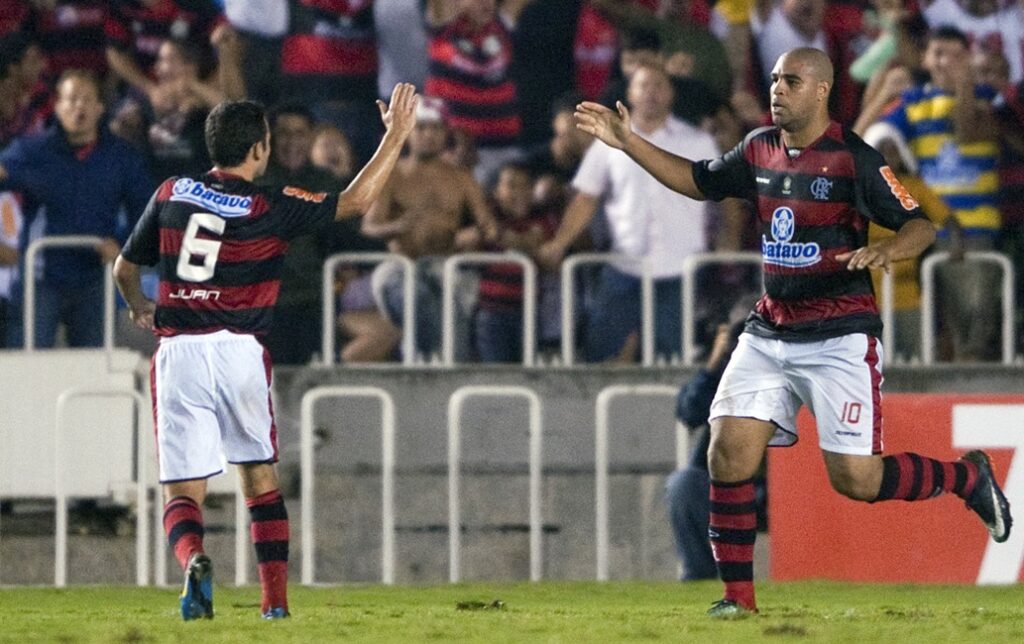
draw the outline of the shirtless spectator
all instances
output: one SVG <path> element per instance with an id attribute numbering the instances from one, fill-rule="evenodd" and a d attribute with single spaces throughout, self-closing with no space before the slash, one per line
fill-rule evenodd
<path id="1" fill-rule="evenodd" d="M 416 346 L 419 353 L 428 356 L 439 350 L 441 338 L 442 269 L 444 257 L 460 251 L 475 248 L 482 240 L 493 241 L 497 234 L 497 226 L 480 187 L 468 172 L 444 161 L 440 156 L 445 148 L 447 133 L 440 102 L 423 98 L 418 108 L 417 123 L 409 139 L 410 155 L 399 161 L 391 179 L 365 218 L 363 227 L 366 234 L 387 240 L 389 250 L 417 261 L 416 306 Z M 403 324 L 403 285 L 401 264 L 386 261 L 374 271 L 374 295 L 381 310 L 400 328 Z M 456 296 L 456 334 L 467 341 L 457 342 L 456 359 L 463 361 L 469 358 L 468 325 L 476 286 L 459 283 Z M 474 220 L 467 225 L 463 216 L 468 211 Z"/>

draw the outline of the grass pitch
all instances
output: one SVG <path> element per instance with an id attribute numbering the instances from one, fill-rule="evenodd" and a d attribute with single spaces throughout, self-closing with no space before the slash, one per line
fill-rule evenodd
<path id="1" fill-rule="evenodd" d="M 289 589 L 293 618 L 274 623 L 258 620 L 258 588 L 216 587 L 215 594 L 216 619 L 185 623 L 179 619 L 176 590 L 127 587 L 79 587 L 63 590 L 21 587 L 0 589 L 0 642 L 183 642 L 199 644 L 209 642 L 376 642 L 616 642 L 627 641 L 722 642 L 777 641 L 864 642 L 1024 642 L 1024 586 L 998 588 L 858 585 L 830 583 L 759 584 L 759 616 L 735 622 L 710 621 L 703 613 L 720 594 L 720 584 L 547 582 L 539 584 L 469 584 L 420 587 L 351 586 L 309 588 L 294 586 Z"/>

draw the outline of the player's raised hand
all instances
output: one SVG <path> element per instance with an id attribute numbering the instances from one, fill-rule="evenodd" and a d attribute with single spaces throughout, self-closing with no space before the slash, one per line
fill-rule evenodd
<path id="1" fill-rule="evenodd" d="M 616 101 L 616 111 L 594 102 L 585 101 L 577 105 L 574 116 L 578 128 L 594 136 L 611 147 L 618 149 L 623 149 L 631 133 L 629 111 L 621 101 Z"/>
<path id="2" fill-rule="evenodd" d="M 385 105 L 383 101 L 377 100 L 376 102 L 381 114 L 381 118 L 387 130 L 403 138 L 408 136 L 416 123 L 416 108 L 419 98 L 416 93 L 415 86 L 410 83 L 399 83 L 394 87 L 390 100 L 389 105 Z"/>

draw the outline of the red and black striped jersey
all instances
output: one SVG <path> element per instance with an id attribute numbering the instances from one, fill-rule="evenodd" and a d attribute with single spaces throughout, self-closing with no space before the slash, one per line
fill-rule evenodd
<path id="1" fill-rule="evenodd" d="M 62 0 L 47 8 L 34 8 L 29 29 L 35 35 L 48 60 L 48 73 L 52 79 L 57 79 L 65 70 L 73 68 L 87 68 L 102 78 L 106 74 L 107 64 L 105 53 L 105 33 L 106 23 L 111 14 L 110 3 L 99 0 Z"/>
<path id="2" fill-rule="evenodd" d="M 124 258 L 136 264 L 158 267 L 159 283 L 155 324 L 157 335 L 201 334 L 222 330 L 245 334 L 263 335 L 268 331 L 281 283 L 281 272 L 289 240 L 304 233 L 311 233 L 335 217 L 338 194 L 312 193 L 293 187 L 275 188 L 261 187 L 235 176 L 217 170 L 195 176 L 168 179 L 156 191 L 122 251 Z"/>
<path id="3" fill-rule="evenodd" d="M 198 40 L 208 39 L 216 26 L 226 20 L 214 0 L 160 0 L 148 6 L 136 0 L 121 0 L 114 3 L 105 26 L 105 31 L 108 45 L 130 53 L 143 71 L 151 75 L 161 43 L 170 38 Z"/>
<path id="4" fill-rule="evenodd" d="M 445 100 L 449 126 L 463 130 L 473 136 L 480 147 L 511 145 L 517 141 L 522 128 L 518 107 L 516 86 L 511 77 L 512 51 L 511 34 L 498 16 L 482 29 L 477 31 L 471 30 L 467 19 L 461 17 L 446 25 L 432 29 L 428 50 L 429 64 L 424 94 Z"/>
<path id="5" fill-rule="evenodd" d="M 289 3 L 290 27 L 282 45 L 281 64 L 283 93 L 293 100 L 310 101 L 371 101 L 377 97 L 378 58 L 373 8 L 373 0 L 300 0 Z"/>
<path id="6" fill-rule="evenodd" d="M 835 256 L 866 245 L 869 221 L 895 231 L 912 218 L 925 218 L 917 203 L 885 164 L 881 155 L 851 132 L 833 121 L 823 135 L 811 145 L 799 151 L 786 148 L 779 127 L 755 129 L 735 148 L 719 159 L 696 162 L 692 173 L 698 189 L 709 199 L 744 198 L 754 203 L 761 226 L 765 291 L 747 325 L 747 330 L 758 335 L 792 341 L 813 341 L 853 333 L 881 334 L 881 325 L 869 271 L 849 271 Z"/>
<path id="7" fill-rule="evenodd" d="M 518 311 L 522 306 L 524 294 L 524 285 L 522 267 L 515 263 L 487 264 L 481 272 L 479 282 L 479 293 L 478 304 L 481 309 L 504 311 Z M 503 226 L 516 233 L 524 234 L 536 229 L 540 231 L 545 241 L 553 239 L 559 227 L 559 216 L 551 210 L 536 210 L 520 220 L 511 219 L 502 222 Z M 497 245 L 485 245 L 485 251 L 500 252 L 510 249 Z M 500 214 L 500 209 L 495 203 L 494 211 Z"/>

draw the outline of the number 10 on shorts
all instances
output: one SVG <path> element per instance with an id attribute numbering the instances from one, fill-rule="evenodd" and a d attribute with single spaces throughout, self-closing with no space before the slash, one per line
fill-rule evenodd
<path id="1" fill-rule="evenodd" d="M 843 406 L 841 417 L 841 421 L 850 425 L 855 425 L 859 423 L 862 410 L 862 404 L 859 402 L 846 402 Z"/>

